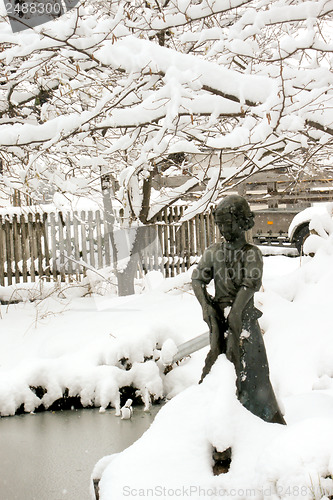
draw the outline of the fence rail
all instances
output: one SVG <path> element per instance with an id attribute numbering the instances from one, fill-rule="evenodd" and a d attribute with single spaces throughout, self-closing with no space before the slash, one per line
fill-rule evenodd
<path id="1" fill-rule="evenodd" d="M 0 284 L 3 286 L 15 283 L 32 282 L 41 277 L 47 281 L 59 280 L 64 281 L 81 280 L 89 268 L 99 269 L 113 264 L 109 224 L 101 211 L 81 211 L 64 214 L 58 213 L 50 213 L 7 216 L 0 216 Z M 184 207 L 171 207 L 164 210 L 153 225 L 148 226 L 144 236 L 145 242 L 140 251 L 139 261 L 143 272 L 159 269 L 163 271 L 166 277 L 174 276 L 178 273 L 187 269 L 196 261 L 206 247 L 220 238 L 210 213 L 196 215 L 193 219 L 180 224 L 179 220 L 183 214 Z M 126 259 L 126 246 L 132 235 L 122 227 L 113 237 L 122 241 L 123 253 L 120 257 Z"/>

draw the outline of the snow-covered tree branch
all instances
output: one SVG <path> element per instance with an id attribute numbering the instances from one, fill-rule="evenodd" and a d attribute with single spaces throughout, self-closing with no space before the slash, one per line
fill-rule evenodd
<path id="1" fill-rule="evenodd" d="M 126 217 L 148 223 L 166 206 L 200 184 L 204 198 L 189 209 L 191 214 L 203 209 L 226 189 L 226 183 L 235 182 L 257 171 L 284 166 L 294 170 L 315 169 L 330 161 L 333 136 L 332 91 L 332 40 L 331 19 L 333 0 L 306 1 L 294 0 L 224 0 L 193 2 L 187 0 L 146 2 L 117 0 L 109 5 L 86 3 L 58 20 L 41 27 L 12 34 L 5 19 L 2 24 L 0 106 L 0 140 L 4 188 L 18 188 L 31 195 L 41 190 L 43 183 L 50 183 L 63 192 L 83 193 L 98 188 L 102 171 L 111 173 L 121 183 L 118 197 L 123 203 Z M 152 178 L 182 171 L 194 177 L 175 190 L 165 191 L 156 202 L 152 199 Z M 225 152 L 232 152 L 239 160 L 236 167 L 226 170 L 223 160 Z M 174 162 L 170 171 L 170 158 L 179 154 L 184 155 L 184 162 Z M 221 160 L 200 164 L 200 159 L 211 156 Z M 198 164 L 194 174 L 190 162 Z"/>

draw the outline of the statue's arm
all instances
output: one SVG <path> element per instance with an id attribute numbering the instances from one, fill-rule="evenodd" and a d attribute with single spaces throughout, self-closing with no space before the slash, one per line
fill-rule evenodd
<path id="1" fill-rule="evenodd" d="M 228 317 L 228 323 L 231 330 L 238 336 L 241 334 L 242 326 L 242 317 L 243 311 L 251 298 L 253 297 L 254 293 L 260 289 L 262 278 L 263 264 L 261 252 L 257 247 L 253 246 L 246 253 L 244 261 L 244 275 L 243 282 L 236 296 L 229 314 Z"/>
<path id="2" fill-rule="evenodd" d="M 228 316 L 228 324 L 232 332 L 236 334 L 237 337 L 239 337 L 241 333 L 242 329 L 242 317 L 243 311 L 249 301 L 253 296 L 255 292 L 255 289 L 242 286 L 239 290 L 234 301 Z"/>
<path id="3" fill-rule="evenodd" d="M 213 278 L 213 268 L 210 256 L 206 251 L 203 256 L 196 269 L 194 269 L 192 276 L 192 288 L 196 297 L 200 304 L 202 308 L 203 318 L 211 329 L 212 319 L 216 317 L 216 311 L 212 304 L 212 300 L 211 296 L 207 293 L 207 286 Z"/>
<path id="4" fill-rule="evenodd" d="M 192 286 L 194 293 L 202 308 L 203 318 L 211 330 L 213 320 L 216 319 L 216 311 L 212 304 L 210 295 L 208 293 L 206 288 L 206 284 L 198 280 L 192 279 Z"/>
<path id="5" fill-rule="evenodd" d="M 242 330 L 242 316 L 245 306 L 254 294 L 255 289 L 242 286 L 239 290 L 233 303 L 227 319 L 229 331 L 227 338 L 227 344 L 226 355 L 229 360 L 234 363 L 236 369 L 236 373 L 239 374 L 240 366 L 240 337 Z"/>
<path id="6" fill-rule="evenodd" d="M 207 290 L 207 284 L 203 282 L 198 279 L 196 279 L 192 278 L 192 288 L 197 299 L 202 307 L 206 304 L 210 302 L 209 297 Z"/>

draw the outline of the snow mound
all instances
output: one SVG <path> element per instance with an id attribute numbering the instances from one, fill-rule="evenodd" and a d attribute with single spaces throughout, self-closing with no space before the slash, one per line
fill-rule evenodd
<path id="1" fill-rule="evenodd" d="M 178 345 L 201 333 L 205 327 L 202 323 L 200 308 L 193 312 L 193 296 L 182 293 L 179 287 L 190 281 L 187 273 L 183 277 L 171 278 L 161 283 L 160 277 L 155 274 L 158 287 L 139 295 L 122 297 L 112 295 L 80 297 L 85 287 L 67 287 L 55 290 L 31 284 L 21 288 L 12 287 L 5 296 L 26 301 L 2 306 L 2 328 L 0 332 L 0 416 L 14 415 L 18 411 L 30 412 L 38 408 L 50 408 L 55 403 L 68 404 L 74 397 L 73 404 L 105 408 L 114 407 L 118 415 L 122 398 L 129 394 L 142 401 L 147 411 L 155 400 L 176 394 L 198 380 L 202 363 L 201 353 L 185 360 L 177 365 L 167 374 L 164 361 L 174 353 Z M 175 374 L 180 369 L 181 375 Z M 159 290 L 165 288 L 167 292 Z"/>
<path id="2" fill-rule="evenodd" d="M 264 314 L 259 320 L 264 337 L 270 368 L 270 377 L 279 403 L 288 425 L 269 424 L 261 420 L 242 407 L 235 395 L 235 376 L 233 367 L 222 354 L 202 384 L 190 387 L 177 394 L 170 388 L 169 396 L 174 396 L 159 413 L 152 427 L 139 441 L 117 456 L 101 471 L 94 470 L 93 477 L 100 478 L 100 500 L 137 496 L 168 499 L 172 496 L 191 497 L 196 499 L 218 497 L 241 499 L 273 500 L 295 498 L 310 500 L 332 498 L 333 491 L 333 357 L 332 313 L 333 293 L 333 238 L 330 220 L 326 218 L 314 219 L 320 242 L 313 257 L 290 259 L 280 256 L 264 258 L 264 287 L 255 296 L 256 305 Z M 232 447 L 232 460 L 230 470 L 225 474 L 214 476 L 212 454 L 214 448 L 222 451 Z M 173 381 L 183 375 L 180 367 L 167 375 Z"/>
<path id="3" fill-rule="evenodd" d="M 190 497 L 196 499 L 218 497 L 242 499 L 261 499 L 314 498 L 312 493 L 321 491 L 333 492 L 333 433 L 332 418 L 312 418 L 286 426 L 266 423 L 246 410 L 238 401 L 235 394 L 235 373 L 233 367 L 222 354 L 202 384 L 187 389 L 165 405 L 160 411 L 150 429 L 135 443 L 122 453 L 118 454 L 103 468 L 97 465 L 93 473 L 94 478 L 100 478 L 100 500 L 120 499 L 130 496 L 147 496 L 166 499 L 171 496 Z M 228 473 L 214 476 L 212 470 L 212 453 L 214 448 L 222 451 L 229 447 L 233 448 L 231 466 Z"/>

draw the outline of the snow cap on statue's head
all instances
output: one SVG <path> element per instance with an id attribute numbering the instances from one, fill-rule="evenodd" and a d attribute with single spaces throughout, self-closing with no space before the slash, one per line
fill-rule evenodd
<path id="1" fill-rule="evenodd" d="M 214 217 L 216 223 L 223 218 L 223 214 L 233 214 L 240 225 L 242 229 L 246 231 L 252 228 L 254 224 L 254 213 L 252 212 L 248 203 L 242 196 L 238 195 L 229 195 L 224 198 L 217 206 L 213 213 Z"/>

